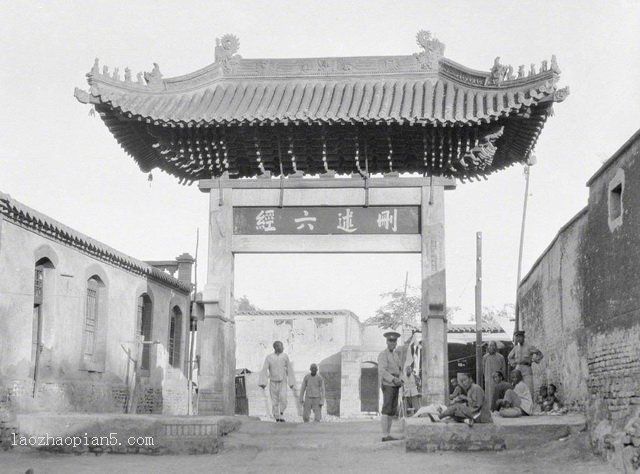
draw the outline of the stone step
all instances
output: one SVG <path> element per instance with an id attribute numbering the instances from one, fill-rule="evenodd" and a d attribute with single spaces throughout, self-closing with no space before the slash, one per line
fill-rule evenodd
<path id="1" fill-rule="evenodd" d="M 224 451 L 253 449 L 262 450 L 286 449 L 317 450 L 336 448 L 351 450 L 366 450 L 391 449 L 400 443 L 404 446 L 404 441 L 381 443 L 380 422 L 357 422 L 323 423 L 284 423 L 262 422 L 244 422 L 238 430 L 223 438 Z M 392 432 L 395 437 L 404 438 L 403 430 L 400 423 L 395 423 Z"/>
<path id="2" fill-rule="evenodd" d="M 476 424 L 472 427 L 459 423 L 435 423 L 426 418 L 410 418 L 406 420 L 406 451 L 432 452 L 442 450 L 467 451 L 519 449 L 541 445 L 553 440 L 561 439 L 584 430 L 586 426 L 586 421 L 584 415 L 574 414 L 558 416 L 528 416 L 516 418 L 506 418 L 494 417 L 494 423 L 486 424 Z"/>
<path id="3" fill-rule="evenodd" d="M 38 413 L 36 414 L 17 414 L 13 423 L 16 433 L 17 447 L 33 448 L 44 451 L 79 454 L 88 452 L 103 453 L 107 452 L 127 454 L 209 454 L 218 452 L 222 446 L 221 437 L 240 427 L 242 417 L 202 416 L 184 416 L 62 413 L 58 414 Z"/>

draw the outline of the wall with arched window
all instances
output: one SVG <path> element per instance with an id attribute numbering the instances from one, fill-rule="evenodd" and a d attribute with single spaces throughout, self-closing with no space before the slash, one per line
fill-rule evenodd
<path id="1" fill-rule="evenodd" d="M 182 353 L 183 321 L 183 316 L 182 311 L 179 306 L 176 305 L 171 309 L 169 323 L 169 335 L 168 346 L 169 364 L 175 368 L 181 368 Z"/>
<path id="2" fill-rule="evenodd" d="M 31 338 L 30 376 L 34 382 L 34 388 L 41 374 L 45 342 L 50 346 L 49 336 L 55 322 L 55 292 L 56 278 L 55 266 L 52 259 L 57 262 L 57 257 L 51 249 L 40 249 L 35 255 L 39 258 L 35 261 L 33 285 L 33 312 Z"/>
<path id="3" fill-rule="evenodd" d="M 152 345 L 150 343 L 153 339 L 153 300 L 149 293 L 145 292 L 138 297 L 137 302 L 136 336 L 142 345 L 139 350 L 140 357 L 139 370 L 141 375 L 148 375 L 151 365 L 151 361 Z"/>
<path id="4" fill-rule="evenodd" d="M 109 298 L 106 273 L 102 267 L 92 263 L 86 270 L 87 275 L 83 298 L 84 302 L 84 308 L 82 321 L 81 356 L 80 369 L 93 372 L 104 372 L 106 359 L 106 335 L 109 322 L 108 317 Z"/>
<path id="5" fill-rule="evenodd" d="M 103 259 L 101 246 L 96 243 L 85 252 L 66 240 L 55 240 L 50 227 L 60 224 L 50 222 L 47 227 L 33 229 L 9 220 L 0 211 L 0 399 L 8 399 L 11 409 L 20 412 L 44 411 L 121 412 L 126 410 L 134 371 L 134 350 L 138 333 L 155 344 L 146 345 L 141 363 L 143 369 L 138 392 L 133 399 L 140 412 L 182 414 L 186 409 L 186 379 L 181 369 L 184 363 L 186 325 L 189 318 L 189 294 L 180 287 L 132 269 L 125 256 L 107 261 Z"/>

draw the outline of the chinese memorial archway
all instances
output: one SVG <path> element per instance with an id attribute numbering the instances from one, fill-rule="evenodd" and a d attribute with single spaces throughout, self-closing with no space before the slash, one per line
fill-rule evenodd
<path id="1" fill-rule="evenodd" d="M 234 410 L 235 336 L 233 308 L 233 259 L 237 253 L 421 253 L 422 261 L 423 400 L 428 403 L 445 401 L 447 394 L 447 360 L 444 240 L 444 190 L 455 188 L 456 180 L 478 179 L 512 165 L 527 162 L 555 102 L 563 101 L 569 90 L 557 88 L 560 71 L 554 57 L 537 67 L 512 69 L 497 58 L 488 72 L 471 70 L 444 57 L 445 45 L 423 30 L 416 36 L 420 52 L 401 56 L 283 59 L 246 59 L 238 56 L 239 41 L 229 34 L 216 41 L 214 64 L 180 77 L 164 78 L 157 63 L 150 72 L 134 75 L 126 68 L 122 79 L 118 70 L 101 69 L 97 60 L 88 75 L 89 91 L 75 90 L 77 100 L 93 106 L 120 145 L 146 173 L 158 167 L 188 185 L 198 180 L 200 189 L 210 195 L 209 255 L 207 281 L 203 292 L 204 318 L 198 324 L 200 364 L 200 414 L 232 414 Z"/>

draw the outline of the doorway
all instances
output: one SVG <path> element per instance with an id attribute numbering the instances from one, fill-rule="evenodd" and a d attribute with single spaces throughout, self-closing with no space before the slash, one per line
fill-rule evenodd
<path id="1" fill-rule="evenodd" d="M 361 412 L 373 412 L 377 413 L 379 410 L 379 397 L 380 389 L 378 379 L 378 367 L 376 363 L 372 362 L 364 362 L 361 368 L 360 387 Z"/>

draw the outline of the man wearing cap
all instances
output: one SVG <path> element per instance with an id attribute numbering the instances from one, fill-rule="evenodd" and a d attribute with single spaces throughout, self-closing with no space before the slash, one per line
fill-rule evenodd
<path id="1" fill-rule="evenodd" d="M 378 355 L 378 373 L 383 395 L 383 403 L 381 419 L 383 436 L 382 441 L 390 441 L 395 440 L 390 434 L 393 417 L 398 415 L 398 397 L 400 386 L 403 384 L 400 378 L 402 371 L 402 366 L 400 354 L 396 350 L 397 340 L 400 336 L 398 332 L 391 331 L 383 334 L 387 341 L 387 348 Z"/>
<path id="2" fill-rule="evenodd" d="M 514 347 L 509 354 L 508 357 L 509 364 L 521 373 L 524 383 L 528 386 L 532 400 L 534 397 L 533 374 L 531 366 L 533 362 L 537 363 L 544 357 L 541 351 L 532 345 L 525 343 L 525 333 L 522 329 L 514 333 L 515 341 Z"/>

